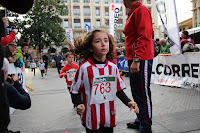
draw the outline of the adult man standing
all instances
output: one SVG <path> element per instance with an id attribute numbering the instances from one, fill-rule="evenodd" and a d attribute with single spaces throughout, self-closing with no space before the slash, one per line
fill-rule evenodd
<path id="1" fill-rule="evenodd" d="M 181 42 L 181 48 L 183 48 L 183 46 L 187 43 L 191 43 L 195 46 L 193 39 L 190 37 L 189 38 L 189 34 L 188 31 L 183 31 L 181 34 L 181 39 L 182 37 Z"/>
<path id="2" fill-rule="evenodd" d="M 142 3 L 138 0 L 123 0 L 125 7 L 130 9 L 129 14 L 128 12 L 128 17 L 125 28 L 124 27 L 125 41 L 126 59 L 127 57 L 130 72 L 129 75 L 132 94 L 133 97 L 139 108 L 139 113 L 136 118 L 135 122 L 127 123 L 127 126 L 131 128 L 138 129 L 143 133 L 151 133 L 152 131 L 151 127 L 152 123 L 152 106 L 150 86 L 150 80 L 151 76 L 152 64 L 154 56 L 154 46 L 152 38 L 153 32 L 153 27 L 151 14 L 148 8 L 141 4 Z"/>
<path id="3" fill-rule="evenodd" d="M 56 66 L 58 70 L 59 75 L 60 74 L 61 66 L 62 61 L 63 59 L 61 55 L 60 56 L 58 51 L 56 51 L 56 55 L 54 57 L 55 63 L 56 61 Z"/>

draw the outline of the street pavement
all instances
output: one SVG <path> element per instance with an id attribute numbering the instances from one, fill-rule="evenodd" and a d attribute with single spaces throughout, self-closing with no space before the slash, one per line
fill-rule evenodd
<path id="1" fill-rule="evenodd" d="M 39 69 L 36 69 L 36 76 L 28 69 L 26 69 L 26 85 L 34 89 L 34 91 L 28 90 L 32 100 L 32 105 L 30 109 L 26 110 L 16 110 L 11 116 L 11 121 L 9 127 L 10 130 L 17 131 L 21 131 L 21 133 L 85 133 L 85 129 L 81 124 L 80 117 L 76 113 L 71 102 L 70 94 L 69 93 L 64 79 L 60 79 L 58 76 L 57 69 L 53 68 L 48 69 L 48 74 L 43 76 L 44 78 L 41 77 Z M 193 133 L 200 133 L 200 91 L 178 88 L 174 88 L 152 84 L 151 85 L 152 96 L 153 106 L 153 123 L 152 127 L 154 133 L 180 133 L 184 132 Z M 131 121 L 137 116 L 133 112 L 118 99 L 117 98 L 116 107 L 117 113 L 116 117 L 117 121 L 117 125 L 114 129 L 114 133 L 139 133 L 139 130 L 128 129 L 125 124 Z M 129 79 L 123 76 L 125 82 L 127 87 L 124 92 L 132 99 L 129 83 Z"/>

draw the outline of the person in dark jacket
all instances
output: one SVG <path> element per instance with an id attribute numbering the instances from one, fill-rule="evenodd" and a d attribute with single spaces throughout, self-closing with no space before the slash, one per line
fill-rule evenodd
<path id="1" fill-rule="evenodd" d="M 0 46 L 0 133 L 10 133 L 13 131 L 9 131 L 8 132 L 7 127 L 10 121 L 9 114 L 9 108 L 7 94 L 6 88 L 4 86 L 4 73 L 1 68 L 2 68 L 3 64 L 4 56 L 4 51 L 1 43 Z M 10 0 L 0 0 L 0 5 L 7 8 L 8 10 L 23 14 L 28 12 L 32 7 L 34 2 L 34 0 L 14 0 L 16 1 Z M 5 28 L 4 23 L 2 19 L 4 16 L 3 17 L 0 13 L 0 38 L 4 37 L 5 35 Z"/>
<path id="2" fill-rule="evenodd" d="M 55 59 L 57 69 L 59 74 L 60 74 L 61 66 L 63 58 L 62 57 L 59 53 L 60 52 L 56 51 L 56 55 L 54 57 L 54 61 Z"/>
<path id="3" fill-rule="evenodd" d="M 4 59 L 4 63 L 2 69 L 4 72 L 5 79 L 4 83 L 4 87 L 6 91 L 7 97 L 6 97 L 8 102 L 7 104 L 11 107 L 16 108 L 14 109 L 19 109 L 23 110 L 27 109 L 31 107 L 31 100 L 29 94 L 25 91 L 20 83 L 19 84 L 18 78 L 16 74 L 12 74 L 12 77 L 8 76 L 8 69 L 9 63 L 7 59 L 5 57 Z M 5 128 L 5 129 L 6 130 L 1 132 L 6 132 L 8 131 L 7 127 L 10 121 L 10 119 Z"/>

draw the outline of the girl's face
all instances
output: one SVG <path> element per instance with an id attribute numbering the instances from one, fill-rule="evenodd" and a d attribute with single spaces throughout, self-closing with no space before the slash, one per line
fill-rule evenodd
<path id="1" fill-rule="evenodd" d="M 93 55 L 93 57 L 98 60 L 100 61 L 104 61 L 106 58 L 106 56 L 109 51 L 109 40 L 108 35 L 104 32 L 97 32 L 95 33 L 94 34 L 94 35 L 92 43 L 92 50 L 91 48 Z"/>

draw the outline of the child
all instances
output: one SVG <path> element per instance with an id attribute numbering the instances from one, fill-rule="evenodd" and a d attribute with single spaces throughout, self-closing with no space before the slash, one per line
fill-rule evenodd
<path id="1" fill-rule="evenodd" d="M 68 89 L 71 95 L 70 89 L 71 90 L 72 81 L 74 80 L 75 76 L 76 73 L 79 66 L 73 62 L 74 60 L 74 54 L 72 52 L 68 52 L 67 51 L 65 60 L 67 61 L 66 65 L 62 68 L 61 73 L 59 75 L 60 78 L 63 78 L 63 76 L 65 77 Z M 75 103 L 74 105 L 74 109 L 76 107 Z M 72 94 L 71 97 L 72 99 Z"/>
<path id="2" fill-rule="evenodd" d="M 132 110 L 132 108 L 135 108 L 134 112 L 138 114 L 139 110 L 136 103 L 130 100 L 123 91 L 125 88 L 125 84 L 119 73 L 117 66 L 114 63 L 110 62 L 114 57 L 113 46 L 114 44 L 111 38 L 108 34 L 101 30 L 95 30 L 88 33 L 85 37 L 84 41 L 77 45 L 74 51 L 81 56 L 79 57 L 84 57 L 85 63 L 81 64 L 75 77 L 75 81 L 72 86 L 73 102 L 77 105 L 77 112 L 81 117 L 83 126 L 85 126 L 87 133 L 113 133 L 113 129 L 116 125 L 115 114 L 116 116 L 115 101 L 116 95 L 120 100 Z"/>
<path id="3" fill-rule="evenodd" d="M 45 62 L 44 64 L 42 59 L 41 59 L 39 64 L 38 65 L 41 72 L 41 75 L 43 79 L 43 76 L 45 68 Z"/>
<path id="4" fill-rule="evenodd" d="M 32 59 L 32 61 L 30 65 L 31 71 L 34 72 L 34 76 L 35 76 L 35 72 L 36 64 L 34 61 L 34 59 Z"/>

